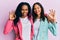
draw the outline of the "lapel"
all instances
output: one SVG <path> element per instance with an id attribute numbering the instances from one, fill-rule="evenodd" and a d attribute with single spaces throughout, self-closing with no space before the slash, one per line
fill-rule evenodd
<path id="1" fill-rule="evenodd" d="M 19 30 L 19 34 L 22 39 L 22 24 L 20 20 L 19 20 L 17 24 Z"/>

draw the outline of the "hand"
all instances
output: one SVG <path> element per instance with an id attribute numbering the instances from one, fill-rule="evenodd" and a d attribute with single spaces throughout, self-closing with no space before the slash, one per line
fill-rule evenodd
<path id="1" fill-rule="evenodd" d="M 10 20 L 14 20 L 16 18 L 15 11 L 11 10 L 13 11 L 9 12 L 9 18 Z"/>
<path id="2" fill-rule="evenodd" d="M 48 11 L 50 11 L 50 12 L 48 16 L 48 20 L 51 22 L 55 22 L 56 18 L 55 20 L 55 10 L 52 9 Z"/>

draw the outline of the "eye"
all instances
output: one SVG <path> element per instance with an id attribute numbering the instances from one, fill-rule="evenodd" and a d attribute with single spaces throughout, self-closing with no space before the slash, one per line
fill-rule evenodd
<path id="1" fill-rule="evenodd" d="M 24 9 L 27 11 L 29 9 Z"/>

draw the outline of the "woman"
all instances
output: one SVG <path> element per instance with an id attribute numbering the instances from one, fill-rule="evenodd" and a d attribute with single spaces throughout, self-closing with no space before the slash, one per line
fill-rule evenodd
<path id="1" fill-rule="evenodd" d="M 48 28 L 52 32 L 53 35 L 56 36 L 56 21 L 55 21 L 55 15 L 54 14 L 55 12 L 53 10 L 50 10 L 50 14 L 52 17 L 49 17 L 49 16 L 46 18 L 44 14 L 44 9 L 41 4 L 37 2 L 33 4 L 33 8 L 32 9 L 33 22 L 34 22 L 34 37 L 33 37 L 33 40 L 48 40 Z M 53 16 L 53 21 L 50 20 L 52 19 Z M 50 19 L 51 18 L 51 19 Z M 51 22 L 50 22 L 51 21 Z"/>
<path id="2" fill-rule="evenodd" d="M 8 20 L 4 30 L 4 34 L 8 34 L 10 31 L 14 30 L 16 35 L 16 36 L 15 40 L 32 40 L 33 34 L 34 33 L 33 30 L 33 22 L 30 15 L 31 15 L 30 11 L 31 13 L 31 8 L 29 4 L 30 3 L 22 2 L 17 6 L 17 8 L 15 12 L 15 14 L 11 14 L 14 13 L 14 12 L 11 12 L 9 20 Z"/>
<path id="3" fill-rule="evenodd" d="M 29 12 L 31 12 L 31 8 L 29 4 L 25 2 L 21 2 L 17 7 L 16 11 L 14 12 L 15 11 L 10 12 L 10 16 L 8 21 L 7 22 L 4 30 L 4 34 L 7 34 L 13 30 L 15 31 L 16 36 L 15 40 L 32 40 L 34 33 L 33 21 L 31 17 L 31 13 Z"/>

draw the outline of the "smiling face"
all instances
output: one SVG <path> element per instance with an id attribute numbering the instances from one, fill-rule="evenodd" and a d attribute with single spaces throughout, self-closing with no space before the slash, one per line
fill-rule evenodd
<path id="1" fill-rule="evenodd" d="M 35 4 L 34 7 L 34 13 L 37 13 L 35 14 L 40 15 L 41 11 L 41 7 L 37 4 Z"/>
<path id="2" fill-rule="evenodd" d="M 22 8 L 21 12 L 23 17 L 26 17 L 28 13 L 28 6 L 27 5 L 23 5 Z"/>
<path id="3" fill-rule="evenodd" d="M 42 19 L 44 22 L 45 18 L 44 13 L 44 9 L 42 5 L 38 2 L 37 2 L 33 4 L 32 11 L 33 21 L 34 23 L 37 18 L 39 19 Z"/>

